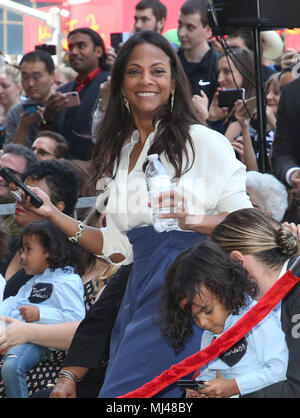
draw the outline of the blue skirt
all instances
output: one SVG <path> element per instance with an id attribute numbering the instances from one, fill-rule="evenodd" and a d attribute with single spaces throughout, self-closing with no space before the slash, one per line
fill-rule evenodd
<path id="1" fill-rule="evenodd" d="M 152 227 L 141 227 L 128 232 L 129 240 L 133 246 L 134 262 L 133 267 L 111 337 L 110 354 L 110 359 L 103 385 L 99 395 L 102 398 L 113 398 L 136 389 L 152 379 L 174 364 L 199 351 L 202 330 L 194 325 L 194 332 L 181 350 L 176 353 L 160 332 L 158 310 L 159 299 L 166 271 L 178 255 L 187 248 L 206 238 L 206 236 L 191 232 L 174 231 L 161 233 L 157 233 Z M 183 393 L 174 383 L 155 396 L 162 398 L 179 398 Z"/>

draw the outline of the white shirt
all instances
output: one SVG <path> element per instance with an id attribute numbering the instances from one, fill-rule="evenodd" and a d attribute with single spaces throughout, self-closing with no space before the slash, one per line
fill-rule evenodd
<path id="1" fill-rule="evenodd" d="M 219 133 L 199 124 L 191 126 L 190 134 L 194 144 L 195 158 L 191 169 L 175 181 L 176 186 L 186 199 L 188 204 L 188 213 L 196 215 L 215 215 L 222 212 L 231 212 L 243 208 L 253 207 L 245 191 L 246 173 L 245 166 L 236 159 L 233 149 L 228 139 Z M 155 131 L 149 135 L 133 170 L 128 174 L 130 155 L 133 148 L 139 140 L 138 131 L 134 131 L 130 141 L 122 150 L 119 165 L 114 180 L 110 180 L 108 185 L 107 179 L 100 180 L 100 189 L 102 182 L 108 190 L 97 199 L 97 208 L 100 212 L 104 210 L 103 203 L 109 193 L 109 199 L 106 209 L 106 228 L 101 228 L 103 235 L 103 254 L 109 256 L 114 253 L 122 253 L 127 260 L 132 258 L 132 249 L 125 232 L 134 228 L 153 225 L 151 209 L 148 205 L 148 196 L 143 165 L 147 158 L 147 153 L 155 135 Z M 161 160 L 171 177 L 175 176 L 174 168 L 167 160 L 165 155 L 160 155 Z M 193 160 L 191 147 L 187 145 L 190 164 Z M 185 157 L 183 163 L 183 169 L 186 163 Z"/>

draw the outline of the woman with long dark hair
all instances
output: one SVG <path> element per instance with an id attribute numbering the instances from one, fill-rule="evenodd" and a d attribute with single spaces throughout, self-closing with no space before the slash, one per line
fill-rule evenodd
<path id="1" fill-rule="evenodd" d="M 93 182 L 98 182 L 98 187 L 106 191 L 99 196 L 97 207 L 101 213 L 107 198 L 106 213 L 106 228 L 98 229 L 86 226 L 69 217 L 59 214 L 44 194 L 37 189 L 33 189 L 45 203 L 38 209 L 33 208 L 27 200 L 24 204 L 56 224 L 70 237 L 92 253 L 103 254 L 115 263 L 134 263 L 119 313 L 111 335 L 110 360 L 100 397 L 116 397 L 136 388 L 155 377 L 170 366 L 198 350 L 201 330 L 195 328 L 194 335 L 176 355 L 161 335 L 157 321 L 158 300 L 166 270 L 180 252 L 202 239 L 231 211 L 251 205 L 245 191 L 245 167 L 236 160 L 231 146 L 223 136 L 199 124 L 194 113 L 188 82 L 179 60 L 171 45 L 164 37 L 152 31 L 145 31 L 132 36 L 119 51 L 111 76 L 111 92 L 107 110 L 98 132 L 92 160 Z M 145 177 L 146 156 L 157 153 L 179 191 L 171 196 L 170 206 L 173 212 L 168 217 L 177 217 L 180 210 L 176 204 L 184 202 L 186 214 L 194 215 L 193 222 L 189 225 L 187 216 L 179 229 L 168 232 L 157 233 L 153 228 L 152 212 L 149 206 Z M 164 397 L 175 397 L 181 395 L 176 385 L 172 385 L 157 396 Z"/>

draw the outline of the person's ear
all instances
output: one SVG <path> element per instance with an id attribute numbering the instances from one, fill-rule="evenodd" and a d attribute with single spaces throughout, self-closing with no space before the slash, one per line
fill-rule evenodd
<path id="1" fill-rule="evenodd" d="M 240 262 L 241 262 L 242 265 L 245 266 L 245 258 L 243 254 L 239 251 L 237 250 L 235 250 L 231 252 L 230 255 L 232 258 Z"/>
<path id="2" fill-rule="evenodd" d="M 60 210 L 62 213 L 65 208 L 65 203 L 63 201 L 59 201 L 55 203 L 56 208 Z"/>
<path id="3" fill-rule="evenodd" d="M 95 47 L 95 50 L 98 57 L 99 59 L 103 54 L 103 48 L 99 45 Z"/>
<path id="4" fill-rule="evenodd" d="M 157 20 L 157 28 L 159 33 L 161 33 L 165 25 L 166 20 L 165 18 L 161 18 L 158 22 Z"/>

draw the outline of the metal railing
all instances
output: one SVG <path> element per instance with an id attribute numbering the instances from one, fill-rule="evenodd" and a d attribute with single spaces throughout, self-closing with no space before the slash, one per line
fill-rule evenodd
<path id="1" fill-rule="evenodd" d="M 80 209 L 86 208 L 90 208 L 94 206 L 97 198 L 98 197 L 94 196 L 92 197 L 82 197 L 78 198 L 75 208 L 74 214 L 74 218 L 77 219 L 77 210 Z M 15 212 L 15 205 L 16 204 L 13 203 L 9 204 L 0 204 L 0 216 L 8 215 L 16 213 Z"/>

